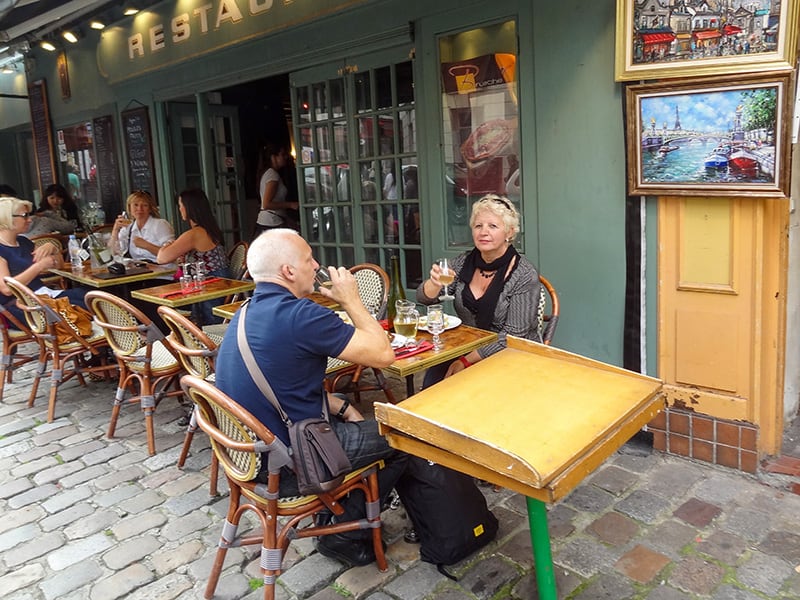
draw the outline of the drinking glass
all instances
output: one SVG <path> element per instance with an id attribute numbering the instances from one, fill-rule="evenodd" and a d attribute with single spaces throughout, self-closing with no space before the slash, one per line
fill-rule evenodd
<path id="1" fill-rule="evenodd" d="M 416 345 L 416 336 L 418 325 L 419 315 L 414 302 L 407 300 L 396 300 L 396 314 L 394 320 L 394 329 L 395 333 L 406 338 L 406 345 L 411 346 Z"/>
<path id="2" fill-rule="evenodd" d="M 192 263 L 186 262 L 182 266 L 182 270 L 180 280 L 181 287 L 181 291 L 184 295 L 190 293 L 194 291 L 194 280 L 192 274 Z"/>
<path id="3" fill-rule="evenodd" d="M 440 338 L 440 334 L 445 330 L 445 319 L 442 305 L 440 304 L 429 305 L 427 309 L 427 318 L 426 325 L 427 329 L 433 336 L 432 340 L 436 351 L 443 349 L 443 344 Z"/>
<path id="4" fill-rule="evenodd" d="M 315 276 L 315 280 L 319 287 L 325 287 L 330 288 L 332 285 L 332 283 L 329 272 L 328 267 L 320 266 L 317 270 Z"/>
<path id="5" fill-rule="evenodd" d="M 205 284 L 206 278 L 206 273 L 205 266 L 203 262 L 195 262 L 194 265 L 194 290 L 202 290 Z"/>
<path id="6" fill-rule="evenodd" d="M 455 273 L 448 258 L 439 258 L 437 262 L 440 269 L 440 273 L 439 277 L 440 281 L 443 285 L 443 292 L 439 297 L 440 300 L 453 300 L 454 296 L 448 293 L 448 286 L 454 282 L 455 277 Z"/>

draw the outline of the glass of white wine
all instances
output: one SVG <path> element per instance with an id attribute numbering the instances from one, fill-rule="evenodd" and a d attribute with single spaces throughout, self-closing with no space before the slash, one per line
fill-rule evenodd
<path id="1" fill-rule="evenodd" d="M 325 287 L 330 288 L 332 284 L 328 267 L 320 266 L 317 270 L 315 276 L 315 280 L 319 287 Z"/>
<path id="2" fill-rule="evenodd" d="M 443 286 L 443 293 L 439 296 L 439 300 L 453 300 L 454 296 L 448 292 L 448 288 L 455 280 L 455 273 L 448 258 L 441 258 L 436 260 L 440 270 L 439 279 Z"/>
<path id="3" fill-rule="evenodd" d="M 440 334 L 445 330 L 445 317 L 442 305 L 440 304 L 436 304 L 428 306 L 426 324 L 427 329 L 432 335 L 432 339 L 434 346 L 434 350 L 438 351 L 443 348 L 443 344 L 440 338 Z"/>
<path id="4" fill-rule="evenodd" d="M 405 345 L 410 346 L 416 345 L 416 337 L 419 319 L 419 315 L 414 302 L 407 300 L 396 300 L 396 314 L 394 320 L 394 330 L 397 335 L 403 336 L 406 340 Z"/>

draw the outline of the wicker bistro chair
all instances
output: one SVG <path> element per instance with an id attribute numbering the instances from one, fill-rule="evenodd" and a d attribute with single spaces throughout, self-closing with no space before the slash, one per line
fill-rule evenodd
<path id="1" fill-rule="evenodd" d="M 542 341 L 546 345 L 550 345 L 557 326 L 560 312 L 559 300 L 557 292 L 550 282 L 544 277 L 540 275 L 539 278 L 542 285 L 541 292 L 540 301 L 537 313 L 538 323 Z"/>
<path id="2" fill-rule="evenodd" d="M 24 313 L 27 325 L 39 344 L 38 366 L 31 389 L 28 406 L 32 407 L 37 394 L 40 380 L 47 371 L 47 364 L 52 361 L 51 374 L 51 383 L 48 407 L 48 423 L 54 420 L 58 389 L 62 383 L 75 376 L 81 385 L 86 385 L 84 373 L 101 373 L 110 380 L 111 373 L 116 370 L 116 365 L 109 364 L 106 357 L 108 344 L 102 331 L 94 322 L 92 334 L 86 338 L 72 330 L 70 338 L 59 343 L 55 329 L 56 324 L 64 319 L 50 308 L 42 304 L 32 290 L 11 277 L 5 277 L 5 281 L 16 298 L 17 305 Z M 98 365 L 90 367 L 87 355 L 97 358 Z"/>
<path id="3" fill-rule="evenodd" d="M 189 374 L 207 381 L 214 382 L 215 361 L 221 338 L 212 334 L 208 335 L 188 318 L 170 307 L 160 306 L 157 311 L 170 331 L 168 342 L 177 353 L 179 359 L 185 371 Z M 187 429 L 182 449 L 177 464 L 178 468 L 183 468 L 197 427 L 197 414 L 198 408 L 195 404 Z M 210 488 L 209 492 L 211 496 L 217 496 L 218 466 L 218 460 L 212 451 L 210 481 Z"/>
<path id="4" fill-rule="evenodd" d="M 86 293 L 86 302 L 106 336 L 108 343 L 115 353 L 120 371 L 119 380 L 107 436 L 113 439 L 122 404 L 126 402 L 139 403 L 144 413 L 149 455 L 156 454 L 153 414 L 163 397 L 183 395 L 178 382 L 183 369 L 170 346 L 163 341 L 164 335 L 146 315 L 126 301 L 107 292 L 94 290 Z"/>
<path id="5" fill-rule="evenodd" d="M 264 600 L 274 600 L 275 582 L 281 571 L 282 561 L 290 540 L 371 528 L 377 565 L 383 573 L 388 568 L 381 540 L 381 520 L 377 473 L 383 462 L 375 462 L 348 475 L 340 487 L 328 494 L 281 498 L 279 494 L 281 468 L 292 463 L 287 447 L 257 419 L 210 383 L 188 374 L 182 378 L 182 387 L 198 407 L 198 424 L 211 438 L 212 447 L 224 469 L 230 488 L 229 507 L 211 574 L 205 592 L 205 598 L 210 599 L 214 594 L 228 548 L 261 543 L 261 566 L 264 576 Z M 363 490 L 366 500 L 367 518 L 355 521 L 318 525 L 313 517 L 322 511 L 329 510 L 336 514 L 344 512 L 338 500 L 357 489 Z M 261 531 L 249 536 L 237 536 L 239 522 L 245 511 L 252 511 L 261 523 Z M 264 455 L 268 463 L 269 474 L 267 485 L 251 481 L 259 471 Z"/>
<path id="6" fill-rule="evenodd" d="M 367 382 L 362 378 L 365 368 L 361 365 L 350 365 L 344 368 L 333 370 L 329 362 L 329 371 L 334 371 L 326 380 L 326 390 L 344 393 L 352 393 L 356 403 L 360 403 L 362 392 L 382 390 L 388 401 L 394 404 L 396 402 L 392 391 L 382 371 L 378 368 L 372 368 L 376 383 Z M 380 315 L 386 311 L 389 283 L 389 278 L 385 271 L 375 264 L 363 263 L 350 268 L 357 282 L 360 296 L 365 307 L 376 315 Z"/>
<path id="7" fill-rule="evenodd" d="M 39 355 L 39 348 L 38 343 L 30 328 L 21 322 L 8 311 L 4 306 L 0 303 L 0 334 L 2 338 L 2 357 L 0 361 L 0 402 L 3 398 L 5 382 L 11 383 L 14 370 L 19 367 L 37 359 Z M 31 344 L 36 347 L 31 351 L 24 351 L 23 346 Z"/>

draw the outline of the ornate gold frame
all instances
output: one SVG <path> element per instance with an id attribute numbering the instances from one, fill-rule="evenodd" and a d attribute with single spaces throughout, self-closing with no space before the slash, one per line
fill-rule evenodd
<path id="1" fill-rule="evenodd" d="M 793 68 L 799 16 L 798 6 L 800 0 L 782 0 L 777 36 L 777 46 L 774 51 L 682 60 L 668 60 L 644 63 L 635 63 L 633 55 L 636 32 L 634 30 L 634 7 L 637 0 L 617 0 L 615 79 L 621 81 L 685 77 L 693 76 L 718 75 L 746 72 L 782 71 Z"/>

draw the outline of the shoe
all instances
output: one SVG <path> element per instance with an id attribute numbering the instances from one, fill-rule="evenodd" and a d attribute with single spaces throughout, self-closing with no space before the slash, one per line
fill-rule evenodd
<path id="1" fill-rule="evenodd" d="M 338 560 L 352 566 L 362 566 L 370 564 L 376 560 L 375 554 L 371 540 L 365 540 L 353 539 L 344 537 L 340 534 L 331 534 L 322 536 L 317 539 L 317 550 L 324 556 Z"/>
<path id="2" fill-rule="evenodd" d="M 418 532 L 413 528 L 409 528 L 405 533 L 403 537 L 404 541 L 408 543 L 415 544 L 420 543 L 420 538 Z"/>

